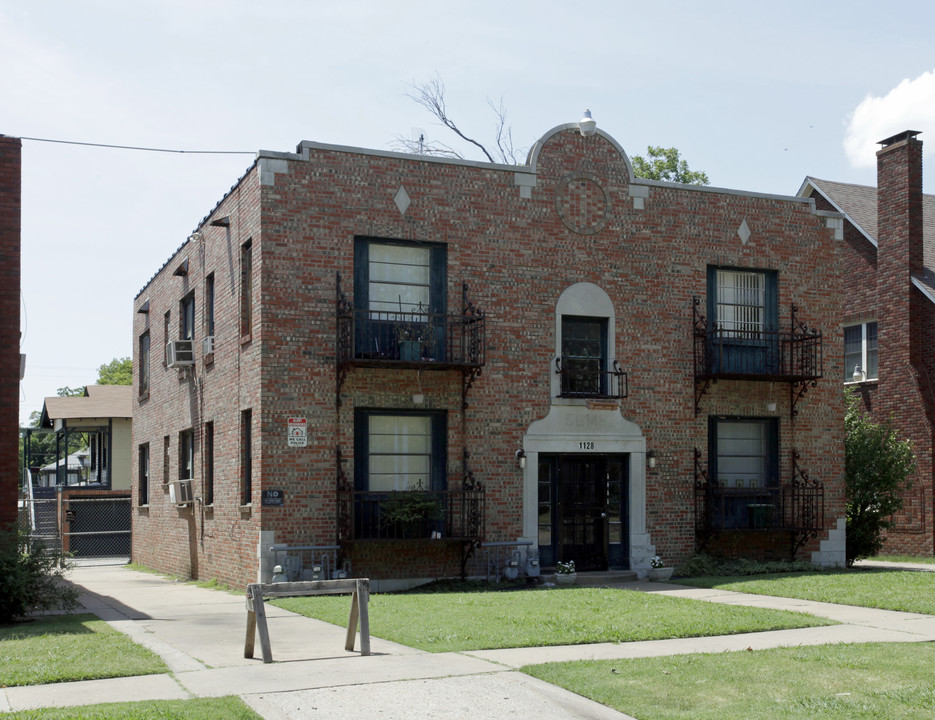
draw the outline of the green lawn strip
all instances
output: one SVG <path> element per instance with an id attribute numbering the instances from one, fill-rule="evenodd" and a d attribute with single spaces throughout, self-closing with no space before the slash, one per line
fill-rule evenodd
<path id="1" fill-rule="evenodd" d="M 679 579 L 678 583 L 716 589 L 827 602 L 866 607 L 935 615 L 935 573 L 880 569 L 856 569 L 850 570 L 778 574 L 743 577 L 702 577 Z"/>
<path id="2" fill-rule="evenodd" d="M 710 654 L 697 654 L 628 660 L 584 661 L 527 666 L 522 671 L 643 720 L 727 720 L 736 718 L 746 720 L 844 720 L 890 718 L 935 718 L 935 686 L 932 669 L 935 665 L 935 645 L 927 643 L 887 644 L 831 645 Z"/>
<path id="3" fill-rule="evenodd" d="M 18 720 L 262 720 L 261 716 L 256 713 L 238 698 L 233 696 L 215 698 L 201 698 L 186 700 L 175 700 L 117 703 L 59 708 L 50 708 L 9 713 L 0 713 L 0 718 L 8 718 Z"/>
<path id="4" fill-rule="evenodd" d="M 92 614 L 41 616 L 34 620 L 0 628 L 0 687 L 6 687 L 153 674 L 168 672 L 168 668 L 158 656 L 131 641 L 126 635 L 115 630 Z"/>
<path id="5" fill-rule="evenodd" d="M 913 563 L 920 564 L 935 565 L 935 557 L 929 556 L 917 556 L 895 555 L 880 555 L 866 559 L 870 562 L 876 561 L 902 563 Z"/>
<path id="6" fill-rule="evenodd" d="M 369 605 L 370 627 L 373 635 L 412 647 L 433 652 L 631 641 L 730 634 L 825 625 L 827 621 L 800 613 L 723 605 L 628 590 L 597 588 L 567 588 L 563 589 L 471 593 L 377 594 L 371 596 Z M 347 625 L 350 604 L 345 596 L 319 596 L 276 599 L 273 604 L 298 613 L 339 625 Z"/>

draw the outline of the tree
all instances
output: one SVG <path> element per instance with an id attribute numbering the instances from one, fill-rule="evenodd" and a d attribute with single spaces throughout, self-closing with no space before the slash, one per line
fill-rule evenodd
<path id="1" fill-rule="evenodd" d="M 496 104 L 488 98 L 487 102 L 495 117 L 495 128 L 494 141 L 496 149 L 491 151 L 481 142 L 463 132 L 449 115 L 445 96 L 446 87 L 438 74 L 431 79 L 421 83 L 410 83 L 406 95 L 429 112 L 445 127 L 463 140 L 481 150 L 489 162 L 518 165 L 522 163 L 522 157 L 525 151 L 514 147 L 511 126 L 507 124 L 507 114 L 502 99 Z M 426 141 L 423 135 L 417 139 L 397 135 L 395 139 L 395 147 L 411 153 L 464 159 L 464 155 L 455 148 L 436 140 Z"/>
<path id="2" fill-rule="evenodd" d="M 511 127 L 507 122 L 507 113 L 502 98 L 496 104 L 488 98 L 487 102 L 495 117 L 494 149 L 490 150 L 481 142 L 465 133 L 449 115 L 445 94 L 447 89 L 437 73 L 432 79 L 419 83 L 410 83 L 406 95 L 436 118 L 442 125 L 464 141 L 479 148 L 490 162 L 520 165 L 526 149 L 514 148 Z M 648 160 L 638 155 L 633 157 L 632 162 L 635 175 L 641 178 L 671 181 L 689 184 L 708 185 L 709 181 L 707 174 L 701 171 L 692 171 L 675 147 L 648 146 L 647 152 Z M 428 140 L 422 135 L 417 139 L 397 135 L 394 144 L 398 149 L 415 154 L 449 157 L 464 159 L 464 155 L 458 150 L 437 140 Z"/>
<path id="3" fill-rule="evenodd" d="M 103 385 L 132 385 L 132 360 L 129 356 L 124 358 L 115 358 L 109 363 L 100 366 L 98 370 L 98 384 Z"/>
<path id="4" fill-rule="evenodd" d="M 686 184 L 709 185 L 709 180 L 707 174 L 701 171 L 692 171 L 685 160 L 680 158 L 680 152 L 674 147 L 664 148 L 660 146 L 647 146 L 647 159 L 639 155 L 635 155 L 632 159 L 634 174 L 638 177 L 648 179 L 677 182 Z"/>
<path id="5" fill-rule="evenodd" d="M 858 397 L 848 389 L 845 393 L 845 477 L 847 532 L 846 541 L 846 562 L 849 567 L 857 560 L 875 555 L 882 549 L 885 531 L 893 526 L 892 517 L 902 506 L 902 491 L 909 486 L 911 476 L 915 470 L 915 459 L 909 440 L 900 440 L 895 429 L 887 422 L 875 423 L 861 407 Z"/>

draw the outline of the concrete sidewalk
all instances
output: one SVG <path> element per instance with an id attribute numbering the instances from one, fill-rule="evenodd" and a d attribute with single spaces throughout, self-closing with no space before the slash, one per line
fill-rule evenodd
<path id="1" fill-rule="evenodd" d="M 491 717 L 518 713 L 547 720 L 563 718 L 619 719 L 628 717 L 577 695 L 517 672 L 522 665 L 578 659 L 610 659 L 848 642 L 935 641 L 935 617 L 647 582 L 628 583 L 622 587 L 702 600 L 801 611 L 837 620 L 841 626 L 674 640 L 431 654 L 379 639 L 379 627 L 371 641 L 372 656 L 344 651 L 345 629 L 267 606 L 274 664 L 242 657 L 247 614 L 244 597 L 183 583 L 121 567 L 88 567 L 71 570 L 70 579 L 83 588 L 83 606 L 162 657 L 172 674 L 0 689 L 0 711 L 126 701 L 238 695 L 267 720 L 356 717 L 371 714 L 388 719 Z"/>

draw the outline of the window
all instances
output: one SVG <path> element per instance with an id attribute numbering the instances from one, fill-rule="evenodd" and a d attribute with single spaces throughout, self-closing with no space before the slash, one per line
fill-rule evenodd
<path id="1" fill-rule="evenodd" d="M 605 370 L 607 363 L 607 322 L 605 318 L 562 316 L 561 333 L 561 392 L 562 396 L 581 397 L 599 397 L 607 395 L 607 387 Z"/>
<path id="2" fill-rule="evenodd" d="M 164 314 L 164 326 L 163 349 L 165 349 L 170 341 L 170 321 L 171 319 L 169 310 Z M 166 367 L 168 363 L 167 358 L 167 352 L 163 352 L 163 366 Z"/>
<path id="3" fill-rule="evenodd" d="M 446 275 L 446 246 L 434 244 L 357 238 L 355 244 L 355 287 L 354 291 L 357 319 L 355 326 L 355 349 L 358 357 L 412 361 L 427 358 L 442 360 L 445 351 Z"/>
<path id="4" fill-rule="evenodd" d="M 164 484 L 168 484 L 170 481 L 170 436 L 164 436 L 163 468 L 163 480 Z"/>
<path id="5" fill-rule="evenodd" d="M 180 304 L 180 340 L 194 340 L 195 302 L 194 293 L 190 293 L 183 298 Z"/>
<path id="6" fill-rule="evenodd" d="M 147 330 L 139 339 L 139 396 L 142 398 L 148 397 L 150 385 L 150 334 Z"/>
<path id="7" fill-rule="evenodd" d="M 855 382 L 855 374 L 858 369 L 862 375 L 858 381 L 867 380 L 873 380 L 878 378 L 878 353 L 877 322 L 870 322 L 844 327 L 844 382 Z"/>
<path id="8" fill-rule="evenodd" d="M 215 275 L 212 273 L 206 277 L 205 286 L 205 307 L 204 311 L 205 323 L 205 331 L 207 336 L 214 336 L 215 332 Z"/>
<path id="9" fill-rule="evenodd" d="M 189 429 L 179 433 L 179 480 L 192 479 L 194 476 L 194 435 L 193 430 Z"/>
<path id="10" fill-rule="evenodd" d="M 253 304 L 252 297 L 253 280 L 252 275 L 252 240 L 248 240 L 241 248 L 240 268 L 241 274 L 240 332 L 242 337 L 250 336 L 252 329 Z"/>
<path id="11" fill-rule="evenodd" d="M 355 416 L 355 456 L 361 460 L 356 464 L 356 484 L 359 490 L 388 491 L 423 489 L 444 489 L 446 485 L 446 449 L 447 438 L 446 417 L 443 412 L 417 413 L 357 409 Z"/>
<path id="12" fill-rule="evenodd" d="M 250 505 L 252 501 L 252 410 L 248 409 L 241 412 L 241 505 Z"/>
<path id="13" fill-rule="evenodd" d="M 763 419 L 741 418 L 711 418 L 709 430 L 709 463 L 712 477 L 717 480 L 717 501 L 714 508 L 714 520 L 716 525 L 723 528 L 746 528 L 755 526 L 754 512 L 761 511 L 771 514 L 774 522 L 781 519 L 775 516 L 779 506 L 778 451 L 778 422 L 775 418 Z"/>
<path id="14" fill-rule="evenodd" d="M 139 505 L 144 506 L 149 504 L 150 470 L 150 447 L 148 443 L 139 445 L 139 454 L 138 501 Z"/>
<path id="15" fill-rule="evenodd" d="M 204 429 L 204 501 L 205 505 L 213 505 L 214 499 L 214 422 L 205 422 Z"/>
<path id="16" fill-rule="evenodd" d="M 759 338 L 762 332 L 767 329 L 766 280 L 766 273 L 734 270 L 716 269 L 715 320 L 718 326 L 728 337 Z"/>
<path id="17" fill-rule="evenodd" d="M 770 376 L 779 373 L 781 361 L 778 327 L 777 274 L 772 271 L 756 271 L 708 267 L 708 303 L 707 360 L 710 364 L 708 370 L 714 374 L 744 376 Z"/>

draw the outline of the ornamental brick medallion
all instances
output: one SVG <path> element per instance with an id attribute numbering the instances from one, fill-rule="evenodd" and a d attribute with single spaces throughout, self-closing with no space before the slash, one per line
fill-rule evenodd
<path id="1" fill-rule="evenodd" d="M 588 174 L 570 174 L 560 180 L 556 189 L 554 199 L 556 211 L 563 223 L 570 231 L 584 235 L 591 235 L 600 231 L 606 223 L 608 201 L 606 193 L 595 177 Z"/>

